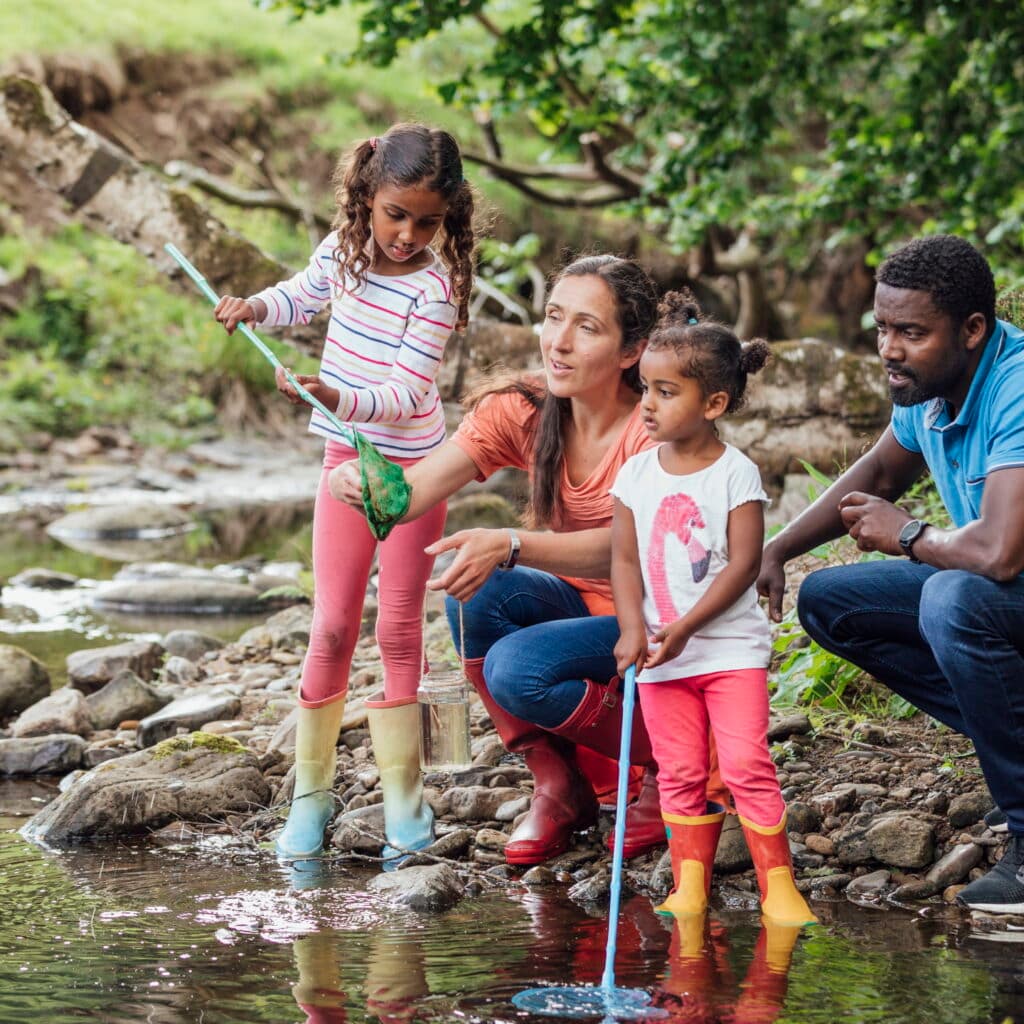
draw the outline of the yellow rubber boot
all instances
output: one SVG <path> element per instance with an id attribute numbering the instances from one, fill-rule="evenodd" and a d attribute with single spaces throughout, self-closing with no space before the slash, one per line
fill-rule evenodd
<path id="1" fill-rule="evenodd" d="M 342 983 L 339 959 L 340 937 L 331 930 L 298 937 L 294 943 L 294 956 L 299 975 L 297 983 L 292 987 L 292 994 L 298 1006 L 306 1015 L 306 1024 L 344 1024 L 347 1018 L 346 1007 L 348 997 L 341 987 Z"/>
<path id="2" fill-rule="evenodd" d="M 756 871 L 762 909 L 765 918 L 777 924 L 796 926 L 818 922 L 795 885 L 789 843 L 785 828 L 786 812 L 775 826 L 762 826 L 740 817 L 745 837 Z"/>
<path id="3" fill-rule="evenodd" d="M 662 914 L 685 915 L 703 914 L 707 908 L 715 854 L 725 815 L 723 810 L 691 817 L 663 813 L 662 817 L 667 829 L 674 884 L 674 890 L 663 903 L 654 909 Z"/>
<path id="4" fill-rule="evenodd" d="M 333 790 L 336 761 L 336 747 L 345 706 L 346 693 L 320 701 L 308 702 L 300 697 L 296 730 L 295 781 L 292 801 L 287 822 L 276 843 L 277 854 L 287 858 L 314 857 L 323 852 L 324 829 L 335 811 Z"/>
<path id="5" fill-rule="evenodd" d="M 365 704 L 377 768 L 380 773 L 387 843 L 383 851 L 385 871 L 398 868 L 402 854 L 428 846 L 434 841 L 433 812 L 424 801 L 419 750 L 419 711 L 415 696 L 385 701 L 382 693 Z"/>

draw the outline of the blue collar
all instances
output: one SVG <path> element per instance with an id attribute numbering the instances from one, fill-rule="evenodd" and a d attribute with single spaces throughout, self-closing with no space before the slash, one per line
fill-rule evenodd
<path id="1" fill-rule="evenodd" d="M 948 417 L 948 404 L 945 399 L 937 398 L 930 401 L 925 411 L 924 420 L 926 428 L 943 432 L 954 427 L 965 428 L 969 425 L 993 365 L 1001 354 L 1005 344 L 1006 334 L 1002 322 L 997 320 L 993 331 L 987 340 L 980 360 L 975 370 L 968 393 L 954 420 L 950 421 Z"/>

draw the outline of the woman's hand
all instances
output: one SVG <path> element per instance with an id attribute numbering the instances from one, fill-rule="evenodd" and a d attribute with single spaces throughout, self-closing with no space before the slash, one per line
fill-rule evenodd
<path id="1" fill-rule="evenodd" d="M 228 334 L 233 334 L 239 323 L 246 323 L 251 327 L 265 318 L 266 312 L 262 302 L 252 303 L 248 300 L 230 296 L 223 296 L 216 305 L 214 312 L 214 318 L 224 326 Z"/>
<path id="2" fill-rule="evenodd" d="M 618 674 L 621 678 L 630 666 L 634 666 L 638 671 L 644 667 L 648 653 L 648 643 L 646 633 L 642 626 L 635 629 L 628 629 L 622 632 L 614 650 Z"/>
<path id="3" fill-rule="evenodd" d="M 674 659 L 683 651 L 691 635 L 691 631 L 683 619 L 679 619 L 655 633 L 650 639 L 651 647 L 658 646 L 648 655 L 644 668 L 652 668 Z"/>
<path id="4" fill-rule="evenodd" d="M 478 528 L 460 531 L 425 548 L 426 553 L 435 556 L 450 550 L 456 550 L 457 554 L 451 564 L 438 578 L 427 583 L 428 590 L 445 590 L 451 597 L 461 602 L 468 601 L 480 588 L 493 571 L 506 559 L 509 553 L 509 536 L 507 530 Z"/>
<path id="5" fill-rule="evenodd" d="M 330 471 L 328 478 L 328 488 L 332 497 L 347 504 L 361 512 L 364 510 L 362 494 L 362 484 L 358 458 L 340 464 Z"/>

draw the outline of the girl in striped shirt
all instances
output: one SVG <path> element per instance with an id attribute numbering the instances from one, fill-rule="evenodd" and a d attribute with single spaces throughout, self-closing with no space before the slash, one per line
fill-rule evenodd
<path id="1" fill-rule="evenodd" d="M 445 442 L 445 422 L 435 377 L 451 330 L 465 326 L 473 269 L 473 195 L 464 177 L 458 144 L 449 133 L 413 124 L 399 124 L 380 137 L 363 141 L 336 173 L 337 210 L 332 231 L 318 246 L 305 270 L 247 299 L 224 297 L 214 313 L 230 334 L 240 322 L 270 326 L 307 322 L 325 305 L 332 307 L 319 375 L 297 375 L 305 389 L 360 431 L 390 459 L 404 466 L 416 462 Z M 313 559 L 316 592 L 310 643 L 303 667 L 296 739 L 295 788 L 288 821 L 276 844 L 286 857 L 313 857 L 322 851 L 324 829 L 334 810 L 335 751 L 370 570 L 377 545 L 362 514 L 331 498 L 326 486 L 329 470 L 357 455 L 315 409 L 308 429 L 326 438 L 323 472 L 314 510 Z M 398 526 L 380 546 L 377 633 L 384 670 L 384 691 L 365 704 L 385 801 L 385 867 L 396 866 L 400 851 L 423 848 L 433 840 L 433 814 L 422 798 L 415 696 L 422 668 L 422 610 L 425 587 L 434 560 L 423 549 L 441 537 L 446 512 L 443 501 L 412 522 Z M 277 387 L 294 404 L 302 400 L 278 370 Z"/>

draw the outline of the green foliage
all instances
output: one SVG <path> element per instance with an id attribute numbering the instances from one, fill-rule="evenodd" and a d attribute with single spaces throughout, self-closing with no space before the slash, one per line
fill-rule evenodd
<path id="1" fill-rule="evenodd" d="M 1024 248 L 1024 152 L 1014 143 L 1024 132 L 1020 52 L 1024 52 L 1024 7 L 1016 0 L 934 5 L 898 0 L 768 0 L 756 4 L 740 1 L 657 0 L 647 3 L 540 0 L 512 5 L 478 0 L 279 0 L 268 5 L 301 17 L 341 7 L 360 29 L 350 57 L 383 68 L 405 59 L 409 47 L 473 24 L 484 30 L 476 45 L 453 48 L 437 93 L 445 102 L 502 119 L 523 116 L 547 145 L 547 162 L 597 156 L 614 174 L 598 175 L 679 247 L 697 244 L 722 227 L 737 229 L 751 223 L 782 252 L 805 257 L 853 239 L 867 239 L 877 252 L 893 241 L 918 232 L 955 231 L 982 243 L 1002 267 L 1021 267 Z"/>

